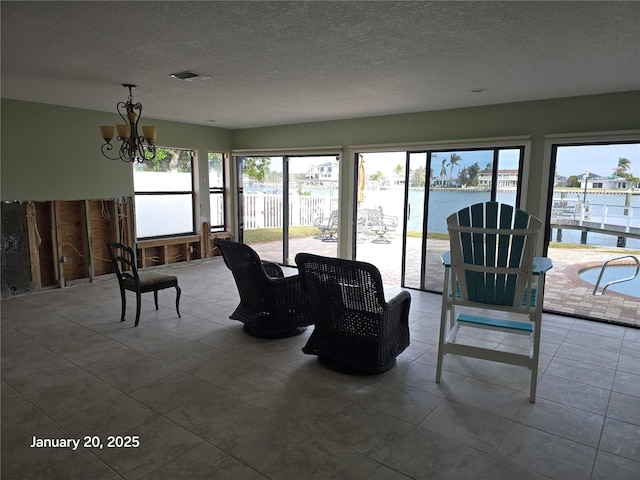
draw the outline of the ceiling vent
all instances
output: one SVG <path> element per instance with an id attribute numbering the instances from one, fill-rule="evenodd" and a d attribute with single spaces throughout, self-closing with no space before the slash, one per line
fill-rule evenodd
<path id="1" fill-rule="evenodd" d="M 199 74 L 187 71 L 183 71 L 185 72 L 181 72 L 175 73 L 170 75 L 171 77 L 190 82 L 194 82 L 199 81 L 206 80 L 211 78 L 211 76 Z"/>

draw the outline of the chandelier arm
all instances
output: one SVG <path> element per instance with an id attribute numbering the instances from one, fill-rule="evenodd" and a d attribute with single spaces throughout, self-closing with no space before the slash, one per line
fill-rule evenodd
<path id="1" fill-rule="evenodd" d="M 142 160 L 151 160 L 155 159 L 157 153 L 155 144 L 149 143 L 143 143 L 142 138 L 144 137 L 140 137 L 141 141 L 139 144 L 139 150 Z"/>
<path id="2" fill-rule="evenodd" d="M 123 139 L 120 148 L 119 152 L 120 158 L 123 162 L 132 163 L 135 161 L 134 151 L 132 148 L 131 141 L 133 137 L 127 139 Z"/>
<path id="3" fill-rule="evenodd" d="M 121 160 L 123 159 L 119 156 L 114 157 L 110 156 L 107 152 L 113 150 L 113 145 L 109 143 L 104 143 L 101 148 L 101 152 L 103 156 L 110 160 Z"/>
<path id="4" fill-rule="evenodd" d="M 129 124 L 129 120 L 127 118 L 123 113 L 124 110 L 125 114 L 128 112 L 127 107 L 127 102 L 120 101 L 119 103 L 118 101 L 116 108 L 118 113 L 122 119 L 125 123 L 125 124 Z"/>

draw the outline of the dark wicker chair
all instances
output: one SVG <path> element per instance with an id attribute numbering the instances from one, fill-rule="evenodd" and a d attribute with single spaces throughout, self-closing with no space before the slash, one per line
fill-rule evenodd
<path id="1" fill-rule="evenodd" d="M 315 328 L 303 350 L 305 354 L 316 355 L 325 366 L 337 371 L 354 374 L 374 374 L 386 371 L 395 365 L 397 356 L 409 345 L 409 333 L 408 320 L 411 298 L 408 292 L 402 291 L 389 302 L 385 301 L 382 280 L 379 270 L 373 265 L 363 262 L 325 257 L 300 252 L 296 257 L 303 286 L 308 295 Z"/>
<path id="2" fill-rule="evenodd" d="M 181 290 L 178 284 L 178 280 L 176 276 L 153 271 L 147 272 L 139 272 L 136 266 L 134 252 L 131 247 L 118 243 L 114 242 L 108 244 L 108 249 L 119 284 L 121 295 L 121 321 L 125 321 L 126 303 L 125 289 L 136 293 L 136 314 L 134 327 L 137 327 L 140 319 L 141 301 L 141 294 L 152 291 L 154 295 L 155 307 L 158 311 L 158 291 L 167 288 L 176 288 L 176 309 L 178 317 L 181 317 L 179 309 L 179 303 L 181 294 Z"/>
<path id="3" fill-rule="evenodd" d="M 282 338 L 302 334 L 312 322 L 308 310 L 308 303 L 301 286 L 299 275 L 285 277 L 281 268 L 275 263 L 261 261 L 257 253 L 248 245 L 222 239 L 214 239 L 214 244 L 220 249 L 225 263 L 232 273 L 237 286 L 241 301 L 229 318 L 244 322 L 244 330 L 251 335 L 264 338 Z"/>

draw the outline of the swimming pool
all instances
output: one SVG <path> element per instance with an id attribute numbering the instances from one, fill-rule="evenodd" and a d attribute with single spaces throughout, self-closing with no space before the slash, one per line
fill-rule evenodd
<path id="1" fill-rule="evenodd" d="M 612 281 L 630 277 L 636 272 L 636 265 L 609 265 L 605 270 L 599 286 L 598 292 L 600 292 L 603 286 Z M 624 294 L 640 298 L 640 275 L 633 280 L 612 285 L 607 288 L 607 292 L 613 291 Z M 602 267 L 592 267 L 579 272 L 579 277 L 595 286 Z"/>

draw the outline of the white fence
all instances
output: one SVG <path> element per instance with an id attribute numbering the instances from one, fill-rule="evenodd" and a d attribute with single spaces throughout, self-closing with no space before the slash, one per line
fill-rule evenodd
<path id="1" fill-rule="evenodd" d="M 243 195 L 244 229 L 275 228 L 283 228 L 284 210 L 283 199 L 282 195 L 273 195 L 258 193 Z M 291 194 L 289 198 L 289 226 L 310 226 L 317 225 L 320 220 L 328 218 L 332 210 L 336 210 L 338 206 L 338 196 L 314 196 Z"/>

